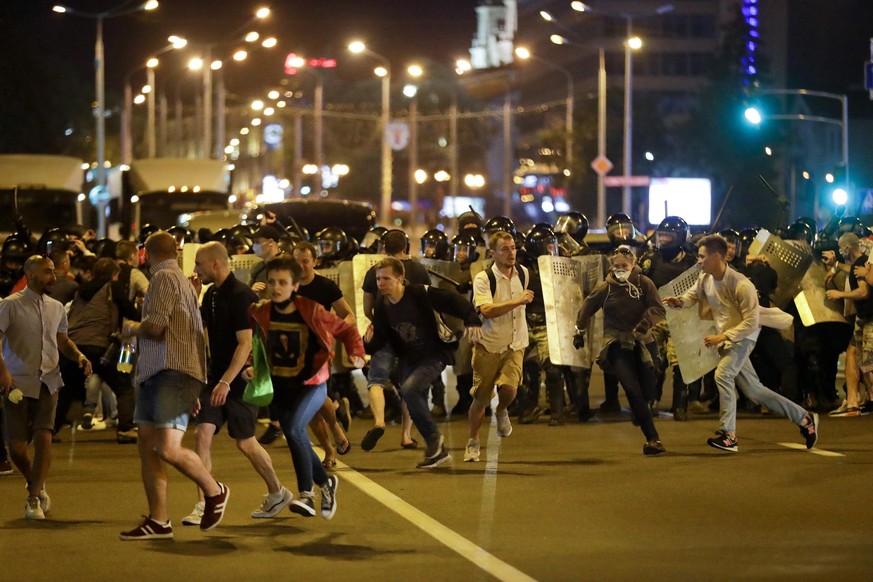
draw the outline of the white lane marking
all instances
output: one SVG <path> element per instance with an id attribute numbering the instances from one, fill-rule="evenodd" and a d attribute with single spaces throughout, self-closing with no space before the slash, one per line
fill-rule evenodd
<path id="1" fill-rule="evenodd" d="M 336 466 L 342 469 L 337 474 L 387 508 L 393 511 L 421 530 L 486 572 L 501 581 L 514 582 L 537 582 L 535 579 L 491 554 L 484 549 L 439 522 L 344 463 L 339 461 Z M 315 446 L 316 451 L 323 455 L 323 451 Z"/>
<path id="2" fill-rule="evenodd" d="M 496 501 L 496 493 L 498 469 L 498 462 L 502 439 L 498 437 L 496 429 L 497 425 L 496 414 L 492 414 L 487 430 L 488 434 L 488 445 L 485 451 L 486 455 L 486 463 L 482 486 L 482 501 L 480 509 L 479 529 L 478 540 L 480 544 L 490 545 L 492 528 L 494 523 L 494 517 Z M 496 410 L 497 404 L 497 398 L 492 400 L 492 410 Z"/>
<path id="3" fill-rule="evenodd" d="M 797 443 L 776 443 L 779 445 L 788 448 L 798 450 L 808 451 L 810 453 L 828 457 L 844 457 L 845 455 L 840 453 L 819 449 L 817 448 L 807 449 L 805 445 Z"/>

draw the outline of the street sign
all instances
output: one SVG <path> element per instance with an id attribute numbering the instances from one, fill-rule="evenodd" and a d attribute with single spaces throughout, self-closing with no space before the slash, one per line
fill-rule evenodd
<path id="1" fill-rule="evenodd" d="M 650 185 L 651 178 L 648 176 L 606 176 L 604 179 L 604 185 L 608 187 L 622 187 L 626 186 L 631 187 L 644 187 Z"/>
<path id="2" fill-rule="evenodd" d="M 410 135 L 410 128 L 408 123 L 400 121 L 393 121 L 387 125 L 385 130 L 386 134 L 386 138 L 391 149 L 397 151 L 405 149 L 409 143 Z"/>
<path id="3" fill-rule="evenodd" d="M 614 167 L 611 161 L 604 155 L 600 155 L 591 162 L 591 166 L 597 174 L 601 176 L 605 176 Z"/>
<path id="4" fill-rule="evenodd" d="M 865 62 L 864 69 L 864 86 L 866 90 L 873 90 L 873 62 L 867 61 L 869 62 Z"/>

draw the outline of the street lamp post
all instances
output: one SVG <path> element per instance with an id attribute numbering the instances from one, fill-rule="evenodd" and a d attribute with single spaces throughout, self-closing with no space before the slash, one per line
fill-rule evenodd
<path id="1" fill-rule="evenodd" d="M 382 78 L 381 130 L 382 134 L 381 145 L 381 186 L 380 219 L 381 224 L 386 225 L 390 222 L 390 210 L 392 194 L 392 173 L 393 157 L 388 138 L 388 126 L 390 122 L 390 101 L 391 71 L 389 59 L 368 49 L 361 41 L 354 41 L 348 47 L 352 53 L 363 53 L 379 61 L 382 66 L 377 74 Z"/>
<path id="2" fill-rule="evenodd" d="M 632 36 L 632 18 L 627 16 L 627 38 L 625 44 L 625 63 L 624 138 L 623 161 L 623 173 L 625 180 L 622 192 L 622 212 L 630 217 L 631 211 L 631 188 L 627 181 L 632 174 L 633 90 L 633 51 L 641 47 L 641 39 Z"/>
<path id="3" fill-rule="evenodd" d="M 839 120 L 827 117 L 801 114 L 762 114 L 757 108 L 749 107 L 744 113 L 746 119 L 756 126 L 766 119 L 796 121 L 808 121 L 832 124 L 841 127 L 841 139 L 842 163 L 845 174 L 845 186 L 848 190 L 850 183 L 848 124 L 848 95 L 804 89 L 760 89 L 755 93 L 765 95 L 785 95 L 806 96 L 832 99 L 840 102 L 841 116 Z"/>
<path id="4" fill-rule="evenodd" d="M 96 179 L 98 191 L 98 236 L 106 237 L 106 207 L 108 203 L 108 198 L 106 189 L 107 179 L 105 163 L 105 70 L 103 32 L 103 21 L 106 19 L 126 15 L 141 11 L 148 11 L 156 9 L 159 4 L 157 0 L 148 0 L 142 4 L 130 9 L 124 9 L 125 4 L 112 10 L 96 13 L 90 13 L 72 9 L 62 5 L 54 5 L 52 11 L 61 14 L 68 13 L 74 15 L 96 19 L 95 68 L 95 88 L 96 104 L 95 108 L 96 124 Z"/>
<path id="5" fill-rule="evenodd" d="M 533 60 L 544 64 L 562 73 L 566 77 L 567 91 L 565 106 L 565 175 L 572 170 L 573 155 L 572 153 L 573 135 L 574 85 L 572 74 L 566 69 L 553 62 L 533 54 L 526 47 L 516 47 L 515 52 L 516 56 L 523 60 Z"/>

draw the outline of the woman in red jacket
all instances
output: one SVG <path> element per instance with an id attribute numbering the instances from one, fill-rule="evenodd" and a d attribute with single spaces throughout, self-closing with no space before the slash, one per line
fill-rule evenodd
<path id="1" fill-rule="evenodd" d="M 347 323 L 312 300 L 296 295 L 302 275 L 301 267 L 293 258 L 282 256 L 270 260 L 266 267 L 269 299 L 253 306 L 250 314 L 255 332 L 266 346 L 274 392 L 273 401 L 282 430 L 287 440 L 298 481 L 299 497 L 291 502 L 291 511 L 307 517 L 316 515 L 313 482 L 321 488 L 321 516 L 331 520 L 336 510 L 337 477 L 328 475 L 310 443 L 306 428 L 325 400 L 334 336 L 343 342 L 356 367 L 363 367 L 364 350 L 362 340 L 355 326 Z M 242 373 L 247 380 L 253 378 L 254 370 L 250 366 Z"/>

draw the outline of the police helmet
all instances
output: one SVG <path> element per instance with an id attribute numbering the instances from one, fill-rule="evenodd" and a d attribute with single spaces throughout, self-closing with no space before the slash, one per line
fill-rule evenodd
<path id="1" fill-rule="evenodd" d="M 555 224 L 554 231 L 556 235 L 567 234 L 574 240 L 581 245 L 589 229 L 589 222 L 586 216 L 580 212 L 574 211 L 569 211 L 560 216 Z"/>
<path id="2" fill-rule="evenodd" d="M 549 225 L 543 225 L 539 224 L 532 227 L 525 237 L 524 250 L 531 258 L 546 255 L 556 255 L 558 242 L 556 234 Z"/>
<path id="3" fill-rule="evenodd" d="M 5 269 L 18 268 L 22 267 L 27 258 L 34 253 L 33 246 L 27 238 L 16 233 L 6 238 L 0 251 L 0 259 L 2 259 L 2 267 Z"/>
<path id="4" fill-rule="evenodd" d="M 360 252 L 366 254 L 377 254 L 379 251 L 380 242 L 382 237 L 388 230 L 387 228 L 381 226 L 377 226 L 369 229 L 369 230 L 363 237 L 359 245 Z"/>
<path id="5" fill-rule="evenodd" d="M 460 263 L 472 263 L 478 259 L 477 241 L 475 236 L 469 232 L 462 232 L 452 237 L 451 242 L 450 257 L 452 261 Z"/>
<path id="6" fill-rule="evenodd" d="M 422 257 L 440 260 L 447 260 L 449 248 L 449 240 L 447 235 L 442 231 L 438 229 L 430 229 L 422 235 L 420 243 L 420 252 Z"/>
<path id="7" fill-rule="evenodd" d="M 637 231 L 636 227 L 630 217 L 623 213 L 617 213 L 612 215 L 607 219 L 606 228 L 608 237 L 613 246 L 616 246 L 634 241 Z"/>
<path id="8" fill-rule="evenodd" d="M 385 254 L 394 255 L 400 253 L 404 253 L 408 254 L 410 249 L 410 239 L 406 232 L 400 229 L 390 229 L 384 233 L 380 241 L 380 248 Z"/>
<path id="9" fill-rule="evenodd" d="M 788 240 L 792 240 L 803 241 L 810 245 L 813 244 L 815 237 L 815 228 L 810 226 L 808 222 L 799 220 L 791 224 L 787 229 L 785 239 Z"/>
<path id="10" fill-rule="evenodd" d="M 316 248 L 317 258 L 323 260 L 342 260 L 349 253 L 351 245 L 350 240 L 348 236 L 343 229 L 335 226 L 331 226 L 323 229 L 316 234 L 314 245 Z"/>
<path id="11" fill-rule="evenodd" d="M 148 224 L 144 224 L 140 230 L 138 239 L 140 245 L 144 245 L 147 238 L 152 234 L 161 230 L 157 225 Z"/>
<path id="12" fill-rule="evenodd" d="M 37 247 L 38 252 L 46 256 L 57 250 L 68 250 L 69 242 L 68 236 L 65 231 L 59 228 L 48 228 L 43 233 L 38 242 Z"/>
<path id="13" fill-rule="evenodd" d="M 490 236 L 499 231 L 505 231 L 514 236 L 516 235 L 517 231 L 515 224 L 510 218 L 503 216 L 496 216 L 488 220 L 483 227 L 483 233 L 487 243 Z"/>

